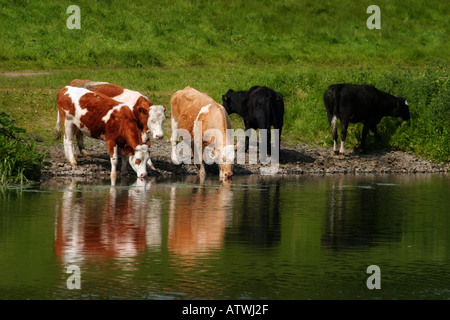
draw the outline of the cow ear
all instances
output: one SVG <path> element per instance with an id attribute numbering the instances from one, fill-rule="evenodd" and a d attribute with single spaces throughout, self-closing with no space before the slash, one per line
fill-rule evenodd
<path id="1" fill-rule="evenodd" d="M 127 145 L 126 144 L 123 148 L 123 151 L 125 154 L 132 155 L 134 154 L 133 149 L 131 146 Z"/>
<path id="2" fill-rule="evenodd" d="M 212 157 L 217 159 L 218 160 L 219 160 L 221 156 L 221 152 L 217 150 L 215 148 L 211 150 L 211 153 Z"/>
<path id="3" fill-rule="evenodd" d="M 163 105 L 164 111 L 166 111 L 166 107 L 167 106 Z"/>
<path id="4" fill-rule="evenodd" d="M 223 156 L 220 151 L 218 151 L 212 150 L 216 152 L 213 152 L 213 156 L 218 160 L 220 160 L 222 158 L 223 160 Z"/>
<path id="5" fill-rule="evenodd" d="M 222 162 L 225 163 L 227 161 L 226 156 L 224 153 L 222 156 Z"/>

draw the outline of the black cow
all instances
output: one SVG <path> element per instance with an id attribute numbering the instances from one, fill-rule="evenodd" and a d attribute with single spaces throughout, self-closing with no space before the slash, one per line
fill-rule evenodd
<path id="1" fill-rule="evenodd" d="M 284 105 L 283 96 L 278 92 L 264 86 L 254 86 L 247 91 L 240 91 L 228 90 L 226 94 L 222 96 L 222 102 L 228 114 L 237 113 L 243 118 L 246 132 L 249 129 L 267 129 L 267 140 L 269 144 L 271 140 L 271 126 L 279 130 L 279 139 L 278 143 L 280 143 L 283 123 L 284 111 Z M 245 150 L 248 151 L 249 143 L 249 136 L 246 134 Z M 268 153 L 270 154 L 271 148 L 268 146 Z"/>
<path id="2" fill-rule="evenodd" d="M 337 84 L 330 85 L 324 94 L 324 101 L 334 141 L 334 153 L 338 155 L 337 144 L 338 135 L 337 130 L 337 119 L 340 119 L 341 135 L 341 144 L 339 152 L 340 157 L 344 157 L 344 144 L 346 137 L 349 123 L 363 122 L 364 124 L 362 132 L 361 147 L 363 153 L 366 153 L 366 139 L 369 129 L 374 133 L 378 141 L 381 138 L 377 131 L 377 125 L 384 116 L 388 116 L 400 118 L 407 121 L 410 120 L 409 108 L 406 100 L 381 91 L 370 85 Z"/>

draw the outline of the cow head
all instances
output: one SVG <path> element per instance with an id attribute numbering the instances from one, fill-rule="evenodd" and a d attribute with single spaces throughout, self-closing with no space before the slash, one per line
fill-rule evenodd
<path id="1" fill-rule="evenodd" d="M 399 118 L 405 121 L 409 121 L 411 118 L 407 101 L 403 98 L 398 98 L 397 103 L 393 111 L 393 117 Z"/>
<path id="2" fill-rule="evenodd" d="M 231 114 L 237 112 L 234 109 L 232 101 L 232 97 L 235 92 L 235 91 L 231 89 L 229 90 L 228 90 L 226 94 L 222 96 L 222 104 L 228 114 Z"/>
<path id="3" fill-rule="evenodd" d="M 150 107 L 150 109 L 148 119 L 148 133 L 152 133 L 154 139 L 161 139 L 164 137 L 163 126 L 165 119 L 165 106 L 159 105 L 154 105 Z"/>
<path id="4" fill-rule="evenodd" d="M 138 145 L 135 149 L 134 154 L 130 155 L 129 160 L 130 165 L 137 174 L 138 178 L 145 178 L 147 175 L 146 164 L 150 156 L 149 153 L 149 149 L 147 145 L 143 144 L 144 145 Z"/>
<path id="5" fill-rule="evenodd" d="M 215 129 L 209 129 L 204 132 L 203 137 L 203 146 L 208 146 L 202 151 L 204 152 L 205 162 L 209 165 L 211 160 L 219 164 L 219 177 L 221 180 L 226 179 L 230 179 L 233 174 L 232 167 L 235 157 L 235 149 L 238 147 L 239 143 L 235 145 L 231 144 L 232 138 L 232 130 L 227 130 L 225 140 L 221 130 Z M 196 152 L 200 153 L 199 150 Z"/>
<path id="6" fill-rule="evenodd" d="M 233 174 L 232 167 L 234 161 L 235 155 L 235 146 L 233 145 L 227 145 L 224 147 L 219 147 L 213 151 L 213 156 L 218 160 L 219 164 L 219 178 L 222 180 L 230 179 Z"/>

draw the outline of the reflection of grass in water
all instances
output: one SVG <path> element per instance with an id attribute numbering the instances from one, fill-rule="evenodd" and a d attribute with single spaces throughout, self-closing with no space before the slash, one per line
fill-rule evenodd
<path id="1" fill-rule="evenodd" d="M 376 189 L 374 186 L 366 185 L 361 186 L 357 185 L 343 185 L 339 186 L 336 186 L 336 188 L 352 188 L 369 189 Z M 399 186 L 399 184 L 387 183 L 374 183 L 378 186 Z"/>
<path id="2" fill-rule="evenodd" d="M 159 184 L 158 182 L 158 186 L 160 186 L 172 188 L 172 187 L 184 189 L 211 189 L 215 190 L 222 189 L 226 188 L 234 191 L 237 190 L 265 190 L 269 189 L 268 187 L 264 188 L 261 188 L 260 185 L 254 184 L 249 185 L 245 184 L 233 184 L 232 182 L 230 186 L 217 185 L 215 186 L 209 186 L 190 184 L 192 185 L 186 184 L 187 185 L 181 184 Z"/>

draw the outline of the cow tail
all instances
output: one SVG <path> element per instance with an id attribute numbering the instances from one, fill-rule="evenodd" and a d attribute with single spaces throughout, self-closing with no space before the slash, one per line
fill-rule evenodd
<path id="1" fill-rule="evenodd" d="M 280 129 L 281 130 L 283 125 L 284 111 L 284 103 L 281 93 L 279 97 L 276 93 L 275 98 L 275 104 L 276 108 L 272 108 L 272 113 L 273 119 L 277 119 L 276 120 L 277 129 Z"/>
<path id="2" fill-rule="evenodd" d="M 340 94 L 341 86 L 337 86 L 335 90 L 333 90 L 334 96 L 333 95 L 332 114 L 331 127 L 333 134 L 337 129 L 337 121 L 339 113 L 339 108 Z"/>
<path id="3" fill-rule="evenodd" d="M 335 91 L 334 93 L 333 110 L 333 115 L 337 117 L 339 114 L 339 108 L 340 94 L 341 86 L 338 86 Z"/>
<path id="4" fill-rule="evenodd" d="M 57 113 L 57 119 L 55 129 L 55 139 L 58 140 L 60 139 L 62 134 L 61 133 L 61 121 L 59 111 Z"/>

